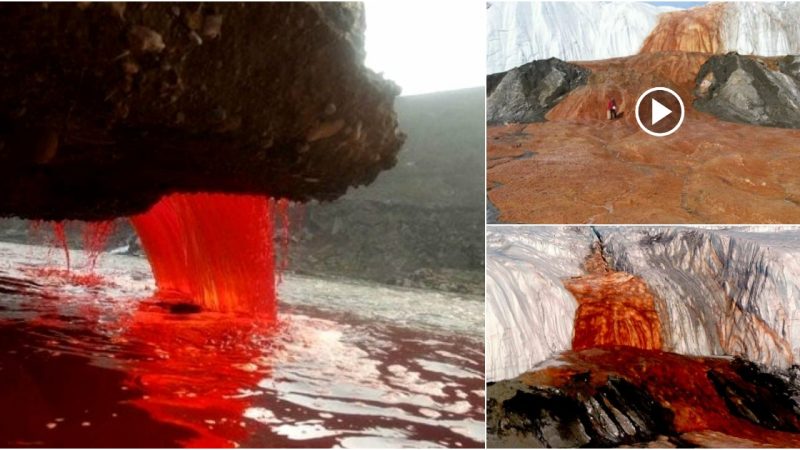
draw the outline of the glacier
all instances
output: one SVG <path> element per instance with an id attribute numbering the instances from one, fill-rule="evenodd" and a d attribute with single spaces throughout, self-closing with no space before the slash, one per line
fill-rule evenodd
<path id="1" fill-rule="evenodd" d="M 776 368 L 785 368 L 800 361 L 800 226 L 728 227 L 588 227 L 498 227 L 487 232 L 486 292 L 487 382 L 509 379 L 536 367 L 559 353 L 570 349 L 577 302 L 564 286 L 564 280 L 584 273 L 582 263 L 596 240 L 601 240 L 607 260 L 614 269 L 642 277 L 655 296 L 665 350 L 686 355 L 711 356 L 735 355 Z"/>
<path id="2" fill-rule="evenodd" d="M 641 276 L 658 298 L 657 305 L 666 350 L 688 355 L 734 355 L 771 366 L 784 368 L 794 364 L 800 355 L 800 229 L 792 227 L 710 228 L 597 228 L 603 240 L 606 257 L 615 269 Z"/>
<path id="3" fill-rule="evenodd" d="M 487 232 L 486 287 L 486 381 L 509 379 L 529 370 L 552 355 L 570 348 L 573 332 L 573 325 L 577 302 L 564 286 L 563 279 L 583 274 L 582 264 L 595 239 L 589 227 L 562 228 L 558 227 L 491 227 Z"/>
<path id="4" fill-rule="evenodd" d="M 748 54 L 764 56 L 778 56 L 800 53 L 800 2 L 785 1 L 783 2 L 728 2 L 723 13 L 720 35 L 722 43 L 722 53 L 733 51 L 743 54 Z"/>
<path id="5" fill-rule="evenodd" d="M 675 10 L 676 8 L 633 2 L 497 2 L 489 5 L 487 12 L 487 74 L 502 72 L 534 60 L 554 57 L 567 61 L 593 60 L 637 54 L 644 40 L 655 26 L 661 13 Z"/>
<path id="6" fill-rule="evenodd" d="M 487 74 L 502 72 L 534 60 L 554 57 L 567 61 L 594 60 L 638 54 L 646 38 L 655 31 L 664 14 L 678 9 L 667 6 L 658 6 L 641 2 L 497 2 L 490 4 L 487 13 Z M 726 2 L 719 18 L 719 35 L 715 37 L 719 42 L 719 53 L 735 52 L 764 56 L 776 56 L 800 53 L 800 2 Z"/>

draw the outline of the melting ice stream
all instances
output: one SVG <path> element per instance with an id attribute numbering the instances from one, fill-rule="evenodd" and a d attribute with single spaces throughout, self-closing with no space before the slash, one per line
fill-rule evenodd
<path id="1" fill-rule="evenodd" d="M 483 303 L 480 297 L 398 288 L 344 280 L 331 280 L 285 274 L 278 288 L 279 322 L 270 324 L 248 317 L 209 313 L 178 313 L 152 297 L 153 281 L 146 260 L 131 256 L 104 254 L 94 273 L 99 279 L 80 278 L 83 252 L 74 250 L 75 268 L 71 274 L 47 269 L 59 263 L 59 252 L 45 247 L 0 243 L 0 399 L 0 442 L 7 446 L 111 446 L 384 447 L 484 447 L 484 400 Z"/>

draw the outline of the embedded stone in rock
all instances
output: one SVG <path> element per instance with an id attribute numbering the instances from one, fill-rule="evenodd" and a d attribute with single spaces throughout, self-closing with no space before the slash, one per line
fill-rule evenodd
<path id="1" fill-rule="evenodd" d="M 590 75 L 590 70 L 553 58 L 545 60 L 537 60 L 504 72 L 487 76 L 487 122 L 493 124 L 507 122 L 531 122 L 544 121 L 544 115 L 567 94 L 579 86 L 586 84 Z"/>
<path id="2" fill-rule="evenodd" d="M 5 4 L 0 5 L 0 193 L 0 214 L 45 219 L 100 219 L 143 212 L 161 196 L 171 192 L 223 192 L 260 194 L 299 201 L 336 199 L 352 186 L 368 184 L 382 171 L 392 167 L 405 137 L 399 132 L 393 105 L 399 87 L 364 67 L 364 5 L 340 3 L 171 4 L 167 3 L 131 4 L 123 8 L 113 4 Z"/>
<path id="3" fill-rule="evenodd" d="M 778 60 L 758 58 L 731 53 L 724 55 L 712 56 L 700 69 L 697 75 L 695 94 L 697 98 L 694 103 L 695 108 L 701 111 L 710 113 L 724 120 L 759 125 L 789 128 L 800 128 L 800 80 L 798 56 L 788 56 Z"/>

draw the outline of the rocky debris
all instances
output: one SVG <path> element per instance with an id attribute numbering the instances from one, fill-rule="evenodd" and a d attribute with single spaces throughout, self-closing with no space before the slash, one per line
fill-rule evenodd
<path id="1" fill-rule="evenodd" d="M 735 415 L 769 429 L 793 432 L 800 432 L 800 367 L 793 366 L 786 370 L 768 369 L 763 365 L 736 358 L 732 364 L 733 369 L 741 380 L 745 380 L 748 384 L 737 382 L 736 378 L 728 376 L 725 372 L 712 370 L 708 372 L 708 377 L 712 382 L 718 393 L 723 398 L 729 410 Z"/>
<path id="2" fill-rule="evenodd" d="M 786 56 L 775 64 L 773 60 L 768 60 L 741 55 L 732 52 L 725 55 L 712 56 L 700 69 L 697 75 L 694 107 L 699 110 L 710 113 L 724 120 L 757 125 L 787 128 L 800 128 L 800 56 Z"/>
<path id="3" fill-rule="evenodd" d="M 206 191 L 257 193 L 300 201 L 312 199 L 331 200 L 343 195 L 349 187 L 371 183 L 381 171 L 392 168 L 405 136 L 399 131 L 393 103 L 400 89 L 364 66 L 364 10 L 361 4 L 333 3 L 223 3 L 217 4 L 155 3 L 142 4 L 6 3 L 0 6 L 0 193 L 0 214 L 43 219 L 103 219 L 141 212 L 164 193 Z"/>
<path id="4" fill-rule="evenodd" d="M 564 352 L 533 370 L 512 379 L 489 383 L 487 390 L 487 435 L 489 447 L 575 447 L 579 446 L 682 447 L 690 445 L 728 447 L 750 442 L 749 447 L 773 446 L 778 447 L 795 447 L 800 437 L 797 426 L 799 422 L 797 366 L 787 370 L 771 369 L 737 358 L 693 357 L 671 353 L 619 346 L 605 349 L 590 349 L 578 352 Z M 731 445 L 707 445 L 725 443 Z"/>
<path id="5" fill-rule="evenodd" d="M 481 209 L 472 207 L 426 209 L 413 206 L 344 198 L 336 202 L 306 205 L 302 218 L 293 218 L 302 228 L 293 230 L 288 269 L 302 273 L 362 279 L 383 283 L 408 287 L 433 289 L 482 296 L 484 291 L 483 262 L 483 229 Z"/>
<path id="6" fill-rule="evenodd" d="M 560 388 L 530 386 L 519 379 L 496 382 L 488 385 L 487 421 L 488 447 L 610 447 L 658 440 L 667 444 L 671 441 L 663 436 L 676 434 L 671 430 L 672 412 L 661 406 L 644 390 L 621 378 L 609 377 L 603 386 L 595 387 L 591 386 L 588 373 L 576 374 L 567 386 Z"/>
<path id="7" fill-rule="evenodd" d="M 544 121 L 545 114 L 570 92 L 579 86 L 586 84 L 590 74 L 590 70 L 553 58 L 545 60 L 537 60 L 504 72 L 487 76 L 487 122 L 491 124 L 519 122 L 535 122 Z"/>

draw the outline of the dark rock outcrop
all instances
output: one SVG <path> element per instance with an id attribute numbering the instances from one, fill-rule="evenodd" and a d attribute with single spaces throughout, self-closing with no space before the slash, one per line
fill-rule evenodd
<path id="1" fill-rule="evenodd" d="M 343 195 L 349 187 L 371 183 L 380 171 L 393 167 L 403 139 L 392 104 L 400 89 L 364 66 L 364 10 L 360 4 L 334 3 L 174 4 L 4 3 L 0 11 L 0 214 L 43 219 L 99 219 L 141 212 L 166 192 L 216 191 L 258 193 L 301 201 L 312 199 L 329 200 Z"/>
<path id="2" fill-rule="evenodd" d="M 724 399 L 729 410 L 735 415 L 764 427 L 771 429 L 799 433 L 800 426 L 800 370 L 796 365 L 787 370 L 775 370 L 771 371 L 762 365 L 736 358 L 731 365 L 739 379 L 728 376 L 725 372 L 710 370 L 707 375 L 720 396 Z"/>
<path id="3" fill-rule="evenodd" d="M 800 56 L 787 56 L 775 62 L 732 53 L 727 54 L 712 56 L 700 69 L 696 79 L 695 100 L 694 105 L 696 109 L 710 113 L 724 120 L 766 126 L 789 128 L 800 128 Z"/>
<path id="4" fill-rule="evenodd" d="M 599 387 L 592 387 L 587 373 L 575 375 L 569 386 L 559 389 L 548 387 L 531 387 L 519 379 L 491 383 L 488 388 L 487 431 L 489 447 L 608 447 L 656 440 L 674 433 L 671 429 L 672 413 L 658 404 L 646 391 L 621 378 L 609 377 L 605 384 Z"/>
<path id="5" fill-rule="evenodd" d="M 545 60 L 537 60 L 504 72 L 487 76 L 487 123 L 494 124 L 509 122 L 521 123 L 543 121 L 545 114 L 572 90 L 587 83 L 590 70 L 553 58 Z"/>

